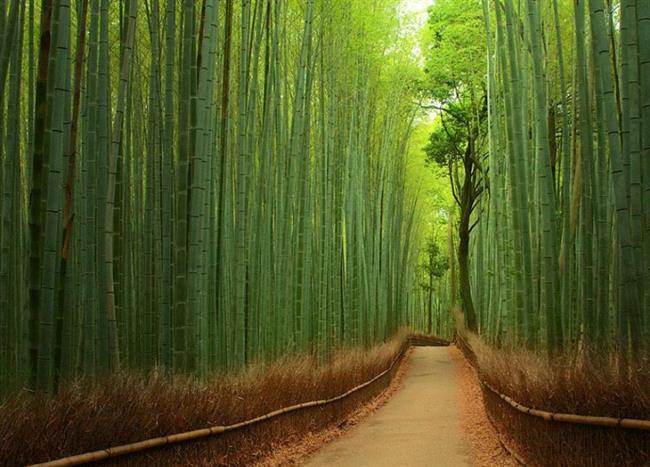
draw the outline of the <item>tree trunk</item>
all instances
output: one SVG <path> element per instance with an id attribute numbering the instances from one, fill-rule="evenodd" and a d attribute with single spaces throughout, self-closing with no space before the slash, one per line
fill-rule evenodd
<path id="1" fill-rule="evenodd" d="M 466 327 L 471 331 L 477 332 L 477 321 L 472 298 L 469 274 L 469 254 L 470 232 L 470 206 L 466 206 L 464 202 L 462 203 L 459 227 L 459 240 L 458 255 L 460 279 L 460 292 L 465 320 Z M 469 183 L 466 180 L 465 184 Z"/>

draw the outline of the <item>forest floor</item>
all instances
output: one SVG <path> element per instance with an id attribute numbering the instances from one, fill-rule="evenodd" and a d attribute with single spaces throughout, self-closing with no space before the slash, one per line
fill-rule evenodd
<path id="1" fill-rule="evenodd" d="M 477 467 L 515 467 L 520 465 L 502 446 L 498 435 L 489 420 L 483 400 L 481 388 L 475 371 L 457 347 L 453 346 L 447 349 L 454 364 L 457 382 L 457 388 L 456 392 L 458 401 L 460 426 L 466 441 L 471 445 L 472 459 L 472 466 Z"/>
<path id="2" fill-rule="evenodd" d="M 458 391 L 459 381 L 451 351 L 443 347 L 419 347 L 414 349 L 401 387 L 386 404 L 349 432 L 323 447 L 307 460 L 305 465 L 310 467 L 331 466 L 407 466 L 436 465 L 450 467 L 472 465 L 471 445 L 462 432 Z"/>
<path id="3" fill-rule="evenodd" d="M 259 465 L 269 466 L 282 465 L 304 465 L 308 467 L 332 466 L 438 466 L 513 467 L 519 464 L 504 451 L 486 414 L 478 381 L 474 372 L 459 350 L 453 347 L 415 347 L 388 390 L 355 413 L 346 424 L 308 437 L 294 445 L 278 451 Z"/>

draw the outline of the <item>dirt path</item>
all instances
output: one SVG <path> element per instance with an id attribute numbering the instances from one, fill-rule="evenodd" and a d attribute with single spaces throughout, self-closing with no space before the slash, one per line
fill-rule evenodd
<path id="1" fill-rule="evenodd" d="M 456 373 L 448 349 L 443 347 L 416 347 L 411 356 L 410 368 L 405 376 L 402 389 L 395 394 L 388 403 L 342 437 L 325 446 L 308 459 L 305 465 L 309 467 L 330 466 L 342 467 L 383 466 L 431 466 L 458 467 L 471 465 L 469 445 L 464 440 L 459 423 Z"/>

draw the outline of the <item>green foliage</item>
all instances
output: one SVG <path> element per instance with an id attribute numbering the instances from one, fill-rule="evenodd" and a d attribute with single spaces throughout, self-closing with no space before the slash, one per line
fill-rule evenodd
<path id="1" fill-rule="evenodd" d="M 428 9 L 428 22 L 422 33 L 421 41 L 425 55 L 425 79 L 420 83 L 424 105 L 434 109 L 438 112 L 435 125 L 425 149 L 428 161 L 445 167 L 456 164 L 466 153 L 469 138 L 476 139 L 475 134 L 483 130 L 486 118 L 485 105 L 486 81 L 486 55 L 482 9 L 479 1 L 458 2 L 449 0 L 443 0 L 436 3 Z M 477 154 L 480 150 L 484 140 L 478 143 Z"/>
<path id="2" fill-rule="evenodd" d="M 426 243 L 424 250 L 425 256 L 425 260 L 422 262 L 421 267 L 423 272 L 427 277 L 431 276 L 434 278 L 441 278 L 449 268 L 449 259 L 441 254 L 439 245 L 436 239 L 430 238 Z M 423 287 L 427 287 L 426 283 Z"/>
<path id="3" fill-rule="evenodd" d="M 422 34 L 423 51 L 425 55 L 425 68 L 426 78 L 424 85 L 433 100 L 442 103 L 465 99 L 474 100 L 480 98 L 484 92 L 484 85 L 486 69 L 486 53 L 481 4 L 479 0 L 458 1 L 454 0 L 437 0 L 428 10 L 429 15 L 427 25 Z"/>
<path id="4" fill-rule="evenodd" d="M 482 40 L 482 13 L 479 2 L 459 2 L 441 1 L 428 8 L 429 18 L 423 42 L 426 53 L 425 79 L 422 85 L 422 96 L 429 107 L 437 110 L 439 123 L 431 135 L 426 149 L 428 161 L 446 167 L 454 198 L 460 210 L 458 229 L 459 238 L 458 247 L 460 290 L 466 322 L 471 329 L 477 327 L 470 286 L 469 269 L 469 246 L 473 212 L 484 189 L 484 180 L 487 175 L 483 168 L 482 155 L 486 140 L 483 135 L 487 115 L 485 107 L 485 44 Z"/>
<path id="5" fill-rule="evenodd" d="M 463 156 L 467 142 L 468 135 L 467 126 L 458 124 L 453 120 L 447 123 L 442 117 L 437 120 L 428 142 L 424 149 L 426 153 L 427 162 L 430 164 L 438 164 L 446 169 L 448 165 Z"/>
<path id="6" fill-rule="evenodd" d="M 449 214 L 454 208 L 455 204 L 449 183 L 447 167 L 428 164 L 425 149 L 429 137 L 437 123 L 417 123 L 410 137 L 407 165 L 405 177 L 407 191 L 418 197 L 418 214 L 420 218 L 418 232 L 421 238 L 417 243 L 422 245 L 426 244 L 427 238 L 445 239 Z M 440 241 L 439 246 L 442 252 L 446 252 L 447 241 Z"/>

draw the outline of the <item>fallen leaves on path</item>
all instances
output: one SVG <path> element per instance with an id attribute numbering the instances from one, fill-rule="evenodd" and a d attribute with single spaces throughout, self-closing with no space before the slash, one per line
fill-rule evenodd
<path id="1" fill-rule="evenodd" d="M 519 463 L 510 456 L 503 448 L 495 431 L 488 418 L 484 405 L 480 385 L 475 372 L 457 347 L 450 345 L 449 350 L 456 370 L 457 380 L 457 394 L 459 406 L 461 428 L 472 449 L 474 467 L 518 467 Z"/>

